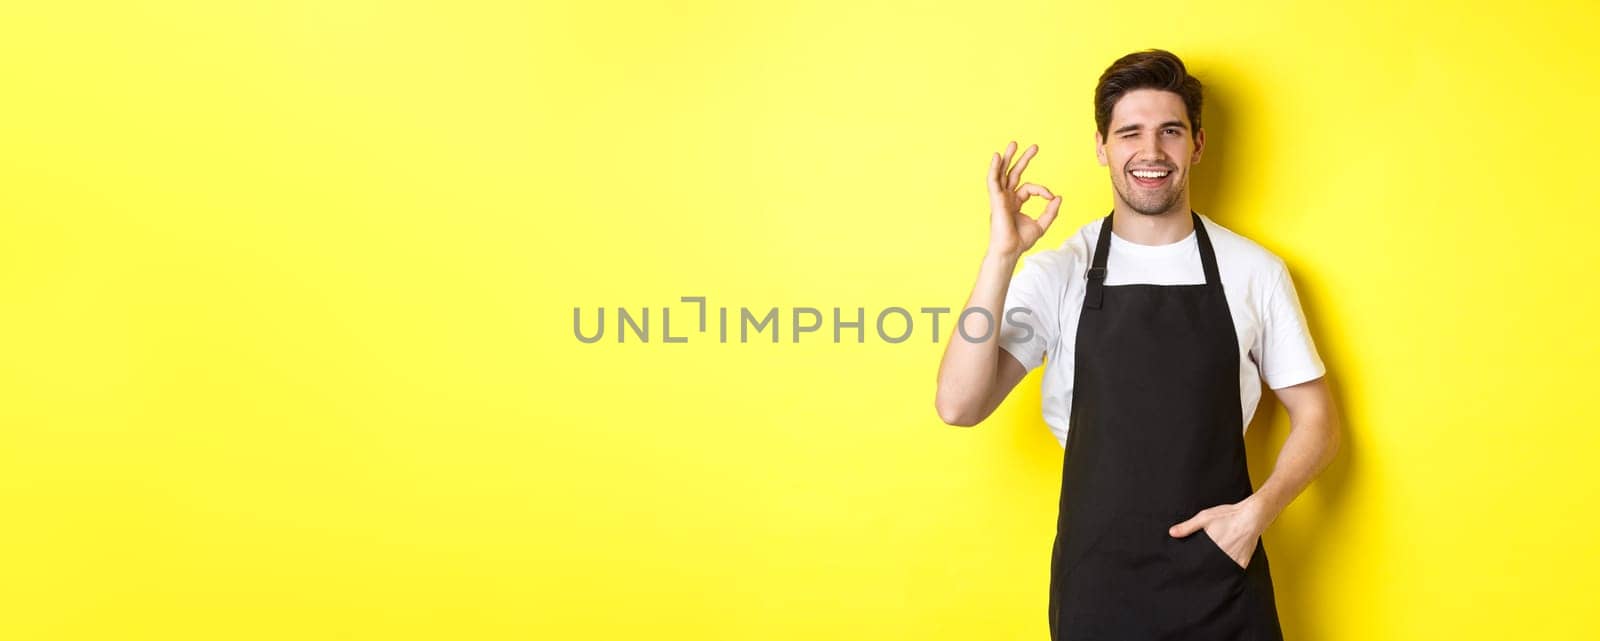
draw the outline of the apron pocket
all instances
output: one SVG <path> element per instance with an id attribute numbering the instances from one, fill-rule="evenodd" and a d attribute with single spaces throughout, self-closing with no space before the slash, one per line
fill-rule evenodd
<path id="1" fill-rule="evenodd" d="M 1174 555 L 1193 571 L 1197 571 L 1203 574 L 1226 576 L 1230 579 L 1244 577 L 1247 573 L 1247 568 L 1241 566 L 1218 545 L 1202 527 L 1183 538 L 1170 537 L 1165 532 L 1161 533 L 1168 538 Z M 1165 515 L 1165 526 L 1171 526 L 1192 516 L 1193 512 L 1176 512 Z M 1251 562 L 1257 554 L 1253 552 Z"/>
<path id="2" fill-rule="evenodd" d="M 1200 529 L 1185 538 L 1196 539 L 1196 545 L 1206 548 L 1205 553 L 1215 561 L 1225 564 L 1230 571 L 1239 574 L 1245 574 L 1248 566 L 1241 566 L 1224 550 L 1216 543 L 1204 529 Z"/>

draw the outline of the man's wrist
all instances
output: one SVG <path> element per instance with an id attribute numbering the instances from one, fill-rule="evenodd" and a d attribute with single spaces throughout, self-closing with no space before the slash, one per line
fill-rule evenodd
<path id="1" fill-rule="evenodd" d="M 1287 500 L 1272 484 L 1265 484 L 1245 500 L 1255 505 L 1262 522 L 1263 529 L 1271 524 L 1287 506 Z"/>
<path id="2" fill-rule="evenodd" d="M 990 247 L 984 256 L 983 261 L 988 264 L 1005 267 L 1015 267 L 1016 263 L 1020 261 L 1020 252 Z"/>

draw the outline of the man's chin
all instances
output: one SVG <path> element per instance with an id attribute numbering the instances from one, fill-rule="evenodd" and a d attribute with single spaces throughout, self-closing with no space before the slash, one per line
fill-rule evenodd
<path id="1" fill-rule="evenodd" d="M 1159 216 L 1168 213 L 1175 203 L 1173 202 L 1167 202 L 1148 207 L 1130 203 L 1131 208 L 1137 213 L 1149 216 Z"/>
<path id="2" fill-rule="evenodd" d="M 1127 198 L 1125 194 L 1122 200 L 1134 211 L 1142 215 L 1153 216 L 1158 216 L 1167 213 L 1174 205 L 1178 200 L 1175 198 L 1162 202 L 1152 203 L 1138 199 Z"/>

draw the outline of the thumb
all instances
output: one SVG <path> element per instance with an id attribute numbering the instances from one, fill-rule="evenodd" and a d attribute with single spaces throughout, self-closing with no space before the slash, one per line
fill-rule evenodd
<path id="1" fill-rule="evenodd" d="M 1198 514 L 1169 528 L 1169 535 L 1174 537 L 1181 538 L 1188 536 L 1194 532 L 1203 529 L 1206 520 Z"/>
<path id="2" fill-rule="evenodd" d="M 1037 222 L 1041 229 L 1047 231 L 1053 221 L 1056 217 L 1062 202 L 1061 196 L 1055 195 L 1051 200 L 1044 211 L 1037 220 Z"/>

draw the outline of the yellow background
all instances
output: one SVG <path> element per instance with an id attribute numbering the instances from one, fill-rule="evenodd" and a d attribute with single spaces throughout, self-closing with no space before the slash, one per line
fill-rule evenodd
<path id="1" fill-rule="evenodd" d="M 1174 50 L 1207 85 L 1208 152 L 1195 177 L 1195 207 L 1285 257 L 1298 286 L 1348 429 L 1341 457 L 1265 534 L 1290 639 L 1567 639 L 1594 633 L 1599 589 L 1595 301 L 1598 17 L 1593 3 L 1194 3 L 685 3 L 318 2 L 13 2 L 0 13 L 0 639 L 1042 639 L 1061 450 L 1038 417 L 1038 371 L 980 428 L 945 427 L 931 406 L 940 345 L 924 325 L 905 343 L 831 344 L 829 327 L 801 342 L 725 344 L 691 332 L 691 294 L 728 307 L 908 308 L 964 303 L 986 241 L 985 164 L 1009 139 L 1042 146 L 1027 176 L 1066 196 L 1061 218 L 1038 247 L 1053 247 L 1111 205 L 1108 178 L 1092 155 L 1092 84 L 1113 58 L 1146 46 Z M 575 340 L 572 308 L 674 306 L 676 344 Z M 1269 393 L 1249 436 L 1254 479 L 1265 478 L 1288 423 Z"/>

